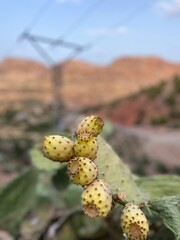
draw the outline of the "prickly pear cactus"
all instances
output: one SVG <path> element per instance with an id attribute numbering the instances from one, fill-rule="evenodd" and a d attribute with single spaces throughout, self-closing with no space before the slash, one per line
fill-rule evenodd
<path id="1" fill-rule="evenodd" d="M 122 213 L 121 222 L 122 229 L 125 235 L 131 240 L 145 240 L 148 234 L 149 226 L 145 216 L 143 212 L 141 212 L 140 208 L 147 207 L 148 211 L 152 210 L 159 214 L 163 219 L 165 224 L 174 234 L 177 240 L 180 240 L 179 225 L 180 214 L 179 203 L 179 178 L 177 177 L 162 176 L 146 178 L 135 177 L 113 150 L 102 137 L 98 136 L 104 125 L 103 121 L 97 117 L 91 116 L 86 118 L 77 126 L 71 148 L 72 155 L 68 155 L 68 159 L 62 159 L 62 161 L 60 162 L 69 161 L 67 168 L 70 179 L 73 183 L 80 184 L 83 188 L 83 192 L 81 196 L 81 203 L 84 213 L 93 218 L 100 217 L 106 217 L 117 202 L 125 207 Z M 60 160 L 55 158 L 62 155 L 66 149 L 62 148 L 61 142 L 57 141 L 57 137 L 54 136 L 53 140 L 46 141 L 44 145 L 44 153 L 50 154 L 54 157 L 50 160 Z M 68 194 L 68 198 L 74 202 L 73 194 Z M 164 194 L 168 194 L 168 198 L 161 199 Z M 70 140 L 64 144 L 69 146 Z M 168 183 L 164 187 L 164 182 Z M 55 144 L 52 148 L 52 143 Z"/>
<path id="2" fill-rule="evenodd" d="M 133 176 L 129 169 L 116 154 L 112 148 L 106 142 L 103 138 L 99 136 L 98 139 L 98 147 L 97 157 L 95 161 L 98 167 L 99 174 L 99 178 L 106 180 L 109 184 L 111 186 L 113 195 L 120 193 L 123 193 L 127 202 L 133 202 L 137 204 L 142 203 L 147 201 L 147 199 L 137 186 L 133 178 Z"/>

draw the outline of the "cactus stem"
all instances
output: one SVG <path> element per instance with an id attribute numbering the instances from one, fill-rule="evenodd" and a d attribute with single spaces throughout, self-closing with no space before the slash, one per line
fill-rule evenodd
<path id="1" fill-rule="evenodd" d="M 124 206 L 129 202 L 125 200 L 125 193 L 123 192 L 119 192 L 118 194 L 114 194 L 113 197 L 113 199 L 115 202 Z"/>

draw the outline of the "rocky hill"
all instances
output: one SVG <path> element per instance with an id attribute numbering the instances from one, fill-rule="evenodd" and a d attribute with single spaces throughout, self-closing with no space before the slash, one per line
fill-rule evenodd
<path id="1" fill-rule="evenodd" d="M 158 83 L 163 80 L 168 81 L 172 76 L 180 74 L 180 64 L 170 63 L 155 57 L 128 57 L 118 59 L 107 66 L 95 66 L 88 63 L 77 61 L 70 62 L 65 65 L 58 65 L 61 77 L 61 87 L 59 90 L 60 94 L 66 105 L 71 109 L 78 109 L 85 106 L 94 106 L 98 104 L 107 103 L 116 99 L 136 93 L 141 89 Z M 38 100 L 46 102 L 50 102 L 53 98 L 52 74 L 51 70 L 44 66 L 33 61 L 20 59 L 6 59 L 0 63 L 0 101 L 5 103 L 8 101 L 16 102 L 14 101 L 33 100 Z"/>
<path id="2" fill-rule="evenodd" d="M 180 107 L 179 109 L 180 101 L 180 76 L 176 76 L 168 80 L 170 81 L 163 81 L 156 84 L 150 87 L 147 87 L 134 94 L 129 95 L 128 97 L 116 99 L 110 103 L 106 104 L 100 104 L 95 107 L 85 108 L 81 111 L 86 114 L 96 114 L 106 118 L 110 120 L 115 123 L 124 125 L 128 126 L 139 125 L 167 126 L 166 127 L 180 128 Z"/>

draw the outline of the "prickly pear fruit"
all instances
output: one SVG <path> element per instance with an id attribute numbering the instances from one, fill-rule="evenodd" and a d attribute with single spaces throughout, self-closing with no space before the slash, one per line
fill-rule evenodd
<path id="1" fill-rule="evenodd" d="M 97 138 L 92 135 L 91 133 L 86 132 L 82 132 L 76 137 L 75 141 L 75 145 L 74 148 L 76 156 L 90 158 L 88 159 L 94 160 L 96 157 L 98 147 L 97 142 Z"/>
<path id="2" fill-rule="evenodd" d="M 76 130 L 76 136 L 81 132 L 83 131 L 88 132 L 89 132 L 94 136 L 98 136 L 102 130 L 104 125 L 104 123 L 102 119 L 100 117 L 96 116 L 89 116 L 87 117 L 83 120 L 79 124 Z"/>
<path id="3" fill-rule="evenodd" d="M 97 167 L 95 163 L 89 159 L 84 157 L 75 157 L 68 162 L 67 172 L 69 176 L 71 181 L 76 184 L 78 184 L 82 186 L 88 185 L 95 180 L 96 176 L 97 178 L 98 171 Z"/>
<path id="4" fill-rule="evenodd" d="M 67 138 L 63 136 L 57 135 L 51 135 L 45 137 L 43 143 L 43 152 L 45 157 L 50 159 L 51 160 L 55 161 L 64 162 L 69 161 L 74 155 L 75 154 L 74 149 L 74 142 Z"/>
<path id="5" fill-rule="evenodd" d="M 130 240 L 144 240 L 148 237 L 147 236 L 149 230 L 149 227 L 148 222 L 145 215 L 144 214 L 137 205 L 131 204 L 133 203 L 129 203 L 127 204 L 126 204 L 122 212 L 121 219 L 121 226 L 123 231 L 128 238 Z"/>
<path id="6" fill-rule="evenodd" d="M 97 179 L 84 189 L 84 190 L 81 197 L 81 201 L 84 213 L 93 218 L 98 217 L 106 217 L 107 215 L 111 209 L 112 203 L 112 198 L 111 189 L 109 185 L 103 180 L 99 179 Z"/>

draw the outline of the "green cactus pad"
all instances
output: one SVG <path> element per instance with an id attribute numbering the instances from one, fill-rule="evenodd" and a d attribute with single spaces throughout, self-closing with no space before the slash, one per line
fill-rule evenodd
<path id="1" fill-rule="evenodd" d="M 98 139 L 98 145 L 99 149 L 98 150 L 97 157 L 95 160 L 96 165 L 97 163 L 99 174 L 99 178 L 103 179 L 108 182 L 112 189 L 113 196 L 114 195 L 120 193 L 124 193 L 125 195 L 125 201 L 130 202 L 136 203 L 137 204 L 142 203 L 147 201 L 147 199 L 144 195 L 140 190 L 134 181 L 133 175 L 132 174 L 129 169 L 122 161 L 117 155 L 111 147 L 103 138 L 99 136 Z"/>
<path id="2" fill-rule="evenodd" d="M 158 213 L 161 217 L 162 218 L 165 225 L 168 228 L 174 233 L 175 237 L 176 240 L 180 240 L 180 196 L 165 196 L 163 197 L 158 199 L 151 202 L 150 205 L 150 209 Z"/>
<path id="3" fill-rule="evenodd" d="M 180 197 L 180 176 L 172 175 L 154 175 L 156 176 L 144 177 L 138 178 L 135 180 L 139 187 L 145 192 L 146 192 L 150 199 L 152 200 L 160 198 L 164 196 L 174 196 L 179 195 Z"/>
<path id="4" fill-rule="evenodd" d="M 0 229 L 6 230 L 13 234 L 16 234 L 18 230 L 18 227 L 22 220 L 25 215 L 27 214 L 34 204 L 36 199 L 36 189 L 38 177 L 38 173 L 34 170 L 30 170 L 26 172 L 25 172 L 19 176 L 2 189 L 0 193 Z"/>

